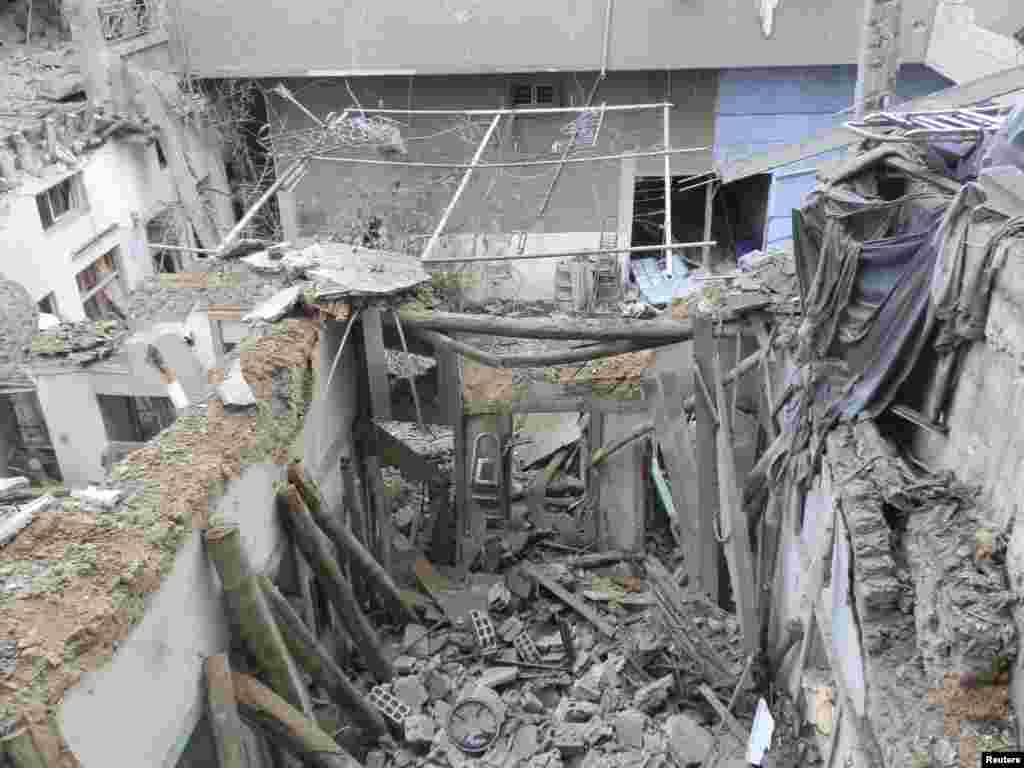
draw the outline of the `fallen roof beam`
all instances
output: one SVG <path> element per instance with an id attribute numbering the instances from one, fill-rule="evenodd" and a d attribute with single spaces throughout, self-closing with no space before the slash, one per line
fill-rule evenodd
<path id="1" fill-rule="evenodd" d="M 641 351 L 674 342 L 663 342 L 639 343 L 623 341 L 591 345 L 570 350 L 561 351 L 512 355 L 499 355 L 486 352 L 478 348 L 437 332 L 421 329 L 417 329 L 412 332 L 422 340 L 434 346 L 448 349 L 487 366 L 505 369 L 562 365 L 593 360 Z"/>
<path id="2" fill-rule="evenodd" d="M 691 323 L 671 320 L 573 319 L 553 320 L 549 318 L 504 318 L 492 316 L 443 312 L 423 312 L 406 309 L 398 312 L 405 327 L 420 330 L 538 339 L 653 342 L 672 343 L 693 339 L 693 329 Z"/>
<path id="3" fill-rule="evenodd" d="M 342 163 L 425 168 L 456 169 L 465 169 L 514 168 L 544 166 L 556 166 L 562 163 L 561 159 L 523 161 L 507 161 L 472 164 L 463 162 L 442 162 L 383 160 L 371 158 L 347 157 L 333 157 L 328 155 L 312 154 L 307 159 Z M 712 147 L 689 147 L 636 152 L 568 158 L 563 162 L 569 164 L 604 161 L 616 161 L 624 159 L 667 156 L 672 155 L 705 152 L 711 151 Z"/>

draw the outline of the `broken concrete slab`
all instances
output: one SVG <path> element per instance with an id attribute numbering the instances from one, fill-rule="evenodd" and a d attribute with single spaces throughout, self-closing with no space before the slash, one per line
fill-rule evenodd
<path id="1" fill-rule="evenodd" d="M 90 486 L 84 489 L 73 490 L 71 496 L 89 506 L 96 507 L 106 510 L 111 510 L 115 508 L 124 496 L 124 491 L 117 489 L 104 489 Z"/>
<path id="2" fill-rule="evenodd" d="M 643 749 L 644 745 L 644 734 L 648 720 L 648 716 L 639 710 L 631 709 L 619 713 L 614 720 L 614 726 L 617 740 L 620 747 L 628 748 Z"/>
<path id="3" fill-rule="evenodd" d="M 27 504 L 6 515 L 0 514 L 0 548 L 11 541 L 18 533 L 29 525 L 37 514 L 47 509 L 57 502 L 52 496 L 46 495 Z"/>
<path id="4" fill-rule="evenodd" d="M 287 288 L 277 293 L 243 317 L 243 322 L 248 323 L 260 322 L 271 323 L 277 322 L 289 314 L 301 300 L 304 288 L 300 283 Z"/>
<path id="5" fill-rule="evenodd" d="M 436 725 L 434 721 L 431 717 L 424 715 L 413 715 L 405 719 L 404 727 L 405 741 L 412 746 L 419 748 L 429 747 L 433 742 L 436 730 Z"/>
<path id="6" fill-rule="evenodd" d="M 663 706 L 674 683 L 673 674 L 668 674 L 639 689 L 635 694 L 633 703 L 635 708 L 645 712 L 651 713 Z"/>
<path id="7" fill-rule="evenodd" d="M 9 478 L 0 478 L 0 502 L 18 494 L 29 488 L 30 482 L 28 478 L 20 476 Z"/>
<path id="8" fill-rule="evenodd" d="M 224 381 L 216 387 L 217 394 L 225 406 L 229 407 L 242 408 L 253 406 L 258 402 L 255 395 L 243 375 L 240 359 L 236 359 L 231 365 L 228 374 Z"/>
<path id="9" fill-rule="evenodd" d="M 493 667 L 486 670 L 477 682 L 477 685 L 489 688 L 495 688 L 509 684 L 515 681 L 518 677 L 518 667 Z"/>
<path id="10" fill-rule="evenodd" d="M 409 624 L 405 627 L 402 647 L 405 653 L 409 655 L 424 658 L 429 656 L 429 640 L 427 627 L 417 624 Z"/>
<path id="11" fill-rule="evenodd" d="M 396 678 L 392 682 L 394 696 L 411 708 L 414 714 L 419 713 L 424 705 L 429 699 L 428 693 L 419 677 L 414 675 L 410 675 Z"/>
<path id="12" fill-rule="evenodd" d="M 702 763 L 713 744 L 714 740 L 710 731 L 702 726 L 697 720 L 686 714 L 671 715 L 662 727 L 668 739 L 670 752 L 679 766 L 683 766 L 695 763 Z"/>

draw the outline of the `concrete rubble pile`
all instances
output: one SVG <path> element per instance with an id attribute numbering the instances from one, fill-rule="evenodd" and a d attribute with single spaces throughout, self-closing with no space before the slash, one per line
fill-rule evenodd
<path id="1" fill-rule="evenodd" d="M 744 655 L 738 622 L 731 614 L 681 586 L 682 569 L 671 573 L 657 557 L 611 552 L 549 557 L 534 546 L 524 547 L 497 572 L 457 573 L 416 554 L 412 567 L 419 590 L 399 589 L 389 574 L 349 529 L 337 523 L 301 464 L 293 463 L 277 495 L 277 509 L 301 561 L 311 570 L 314 593 L 325 595 L 328 606 L 315 607 L 295 584 L 276 584 L 250 571 L 236 524 L 215 520 L 205 533 L 206 547 L 224 585 L 226 609 L 244 652 L 218 656 L 206 663 L 212 715 L 232 690 L 242 722 L 264 731 L 287 752 L 314 765 L 362 765 L 383 768 L 430 765 L 469 768 L 473 766 L 633 766 L 746 765 L 751 722 L 765 678 L 762 659 Z M 343 620 L 322 633 L 323 609 Z"/>

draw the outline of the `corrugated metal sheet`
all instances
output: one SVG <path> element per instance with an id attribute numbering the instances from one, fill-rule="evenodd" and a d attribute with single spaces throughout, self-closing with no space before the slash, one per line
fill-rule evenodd
<path id="1" fill-rule="evenodd" d="M 718 166 L 776 148 L 800 142 L 840 124 L 848 115 L 842 112 L 853 104 L 857 68 L 850 66 L 828 67 L 748 69 L 723 70 L 719 75 L 719 93 L 715 124 L 714 160 Z M 815 179 L 813 171 L 819 164 L 837 159 L 843 150 L 837 150 L 773 170 L 766 233 L 766 245 L 780 246 L 791 240 L 791 212 L 813 188 Z M 926 67 L 917 64 L 903 66 L 897 88 L 897 100 L 904 100 L 932 93 L 949 86 L 949 81 Z"/>

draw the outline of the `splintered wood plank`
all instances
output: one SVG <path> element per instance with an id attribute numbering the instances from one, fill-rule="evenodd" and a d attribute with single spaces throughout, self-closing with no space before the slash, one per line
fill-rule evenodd
<path id="1" fill-rule="evenodd" d="M 684 563 L 692 583 L 698 583 L 701 577 L 700 562 L 698 476 L 696 459 L 691 441 L 688 420 L 684 412 L 682 389 L 678 374 L 674 372 L 661 372 L 656 379 L 645 383 L 645 388 L 652 403 L 652 415 L 656 437 L 665 461 L 665 467 L 669 480 L 672 499 L 677 515 L 673 532 L 679 545 L 683 548 L 686 555 Z"/>
<path id="2" fill-rule="evenodd" d="M 701 379 L 706 383 L 712 381 L 714 347 L 715 343 L 711 321 L 704 315 L 695 312 L 692 320 L 694 327 L 694 360 L 693 371 L 694 411 L 696 426 L 695 438 L 697 477 L 697 509 L 696 524 L 700 556 L 700 578 L 697 583 L 700 590 L 717 602 L 719 595 L 719 569 L 720 547 L 715 534 L 715 521 L 718 516 L 720 506 L 716 452 L 716 419 L 710 402 L 702 394 L 703 386 Z"/>
<path id="3" fill-rule="evenodd" d="M 590 607 L 581 599 L 568 592 L 552 578 L 541 572 L 539 568 L 530 564 L 526 564 L 522 567 L 524 572 L 556 597 L 583 617 L 602 633 L 609 638 L 613 637 L 617 631 L 615 627 L 603 619 L 594 609 Z"/>
<path id="4" fill-rule="evenodd" d="M 747 518 L 744 512 L 736 474 L 736 466 L 733 445 L 733 433 L 719 356 L 716 349 L 714 355 L 713 366 L 714 385 L 719 421 L 716 445 L 720 499 L 721 524 L 732 586 L 732 592 L 743 634 L 744 648 L 748 654 L 757 653 L 760 647 L 760 627 L 757 608 L 758 596 L 755 589 L 753 574 L 753 563 Z"/>
<path id="5" fill-rule="evenodd" d="M 366 307 L 361 314 L 365 355 L 372 410 L 372 417 L 376 420 L 391 421 L 391 406 L 386 353 L 383 338 L 383 329 L 380 309 L 376 307 Z"/>

